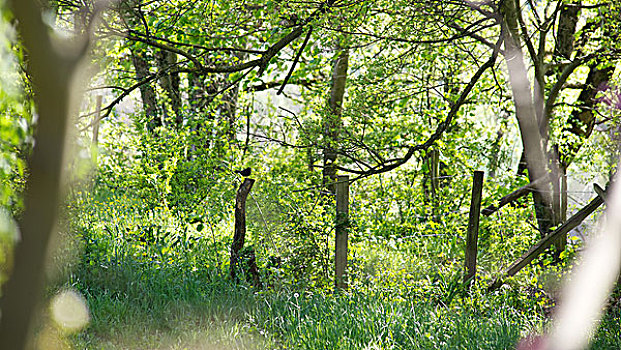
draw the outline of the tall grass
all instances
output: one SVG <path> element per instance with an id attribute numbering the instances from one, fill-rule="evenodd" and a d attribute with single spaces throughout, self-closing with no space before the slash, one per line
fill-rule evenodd
<path id="1" fill-rule="evenodd" d="M 299 294 L 277 295 L 264 300 L 265 306 L 259 310 L 255 322 L 263 329 L 271 334 L 276 334 L 283 348 L 300 349 L 509 349 L 514 345 L 523 331 L 531 330 L 535 325 L 527 315 L 502 303 L 494 303 L 497 308 L 477 311 L 455 307 L 449 308 L 419 299 L 400 299 L 378 294 L 364 294 L 356 293 L 348 294 L 299 296 Z"/>
<path id="2" fill-rule="evenodd" d="M 173 349 L 180 348 L 201 349 L 222 348 L 242 349 L 255 348 L 263 343 L 262 337 L 252 332 L 245 316 L 256 308 L 256 301 L 250 289 L 227 282 L 226 277 L 213 270 L 193 271 L 180 264 L 168 264 L 164 266 L 141 264 L 127 257 L 106 265 L 82 265 L 72 276 L 70 284 L 85 296 L 91 313 L 91 322 L 88 328 L 74 339 L 77 347 L 84 348 L 127 349 L 160 348 Z"/>
<path id="3" fill-rule="evenodd" d="M 86 349 L 426 349 L 511 349 L 521 336 L 541 331 L 546 322 L 542 311 L 547 299 L 536 277 L 542 267 L 536 266 L 512 281 L 513 286 L 492 294 L 484 293 L 485 280 L 497 267 L 498 261 L 510 261 L 516 251 L 505 251 L 505 247 L 527 249 L 529 241 L 507 229 L 518 230 L 514 224 L 501 227 L 500 236 L 492 223 L 482 225 L 480 262 L 482 278 L 469 291 L 461 284 L 462 244 L 455 226 L 437 225 L 427 229 L 441 234 L 403 239 L 392 237 L 357 237 L 351 242 L 350 291 L 337 293 L 326 287 L 307 288 L 286 277 L 288 270 L 272 271 L 265 290 L 257 291 L 243 281 L 234 284 L 228 277 L 227 255 L 231 237 L 223 227 L 184 220 L 165 208 L 143 208 L 140 202 L 123 194 L 107 193 L 96 198 L 84 193 L 77 197 L 72 212 L 71 227 L 81 251 L 80 259 L 74 263 L 63 286 L 77 289 L 85 296 L 91 313 L 91 324 L 73 338 L 74 347 Z M 619 348 L 619 313 L 609 314 L 603 323 L 593 349 Z M 324 286 L 332 283 L 325 281 L 315 286 Z M 267 273 L 269 267 L 262 265 L 262 272 Z"/>
<path id="4" fill-rule="evenodd" d="M 271 291 L 255 292 L 243 284 L 228 283 L 225 276 L 205 273 L 185 273 L 175 265 L 166 268 L 152 269 L 125 261 L 109 267 L 88 268 L 74 278 L 74 285 L 86 296 L 92 315 L 91 326 L 76 338 L 76 344 L 86 348 L 137 349 L 152 346 L 162 346 L 173 349 L 178 343 L 193 349 L 192 340 L 201 339 L 201 343 L 237 348 L 322 349 L 509 349 L 522 334 L 539 327 L 537 317 L 514 308 L 500 297 L 487 297 L 483 300 L 473 300 L 466 296 L 446 307 L 433 301 L 378 291 L 327 294 L 290 291 Z"/>

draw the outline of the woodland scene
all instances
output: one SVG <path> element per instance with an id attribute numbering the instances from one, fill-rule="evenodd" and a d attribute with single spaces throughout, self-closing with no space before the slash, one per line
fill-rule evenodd
<path id="1" fill-rule="evenodd" d="M 565 0 L 192 0 L 5 0 L 0 3 L 0 281 L 0 349 L 516 349 L 520 350 L 621 349 L 621 196 L 616 179 L 621 147 L 621 4 L 615 1 Z"/>

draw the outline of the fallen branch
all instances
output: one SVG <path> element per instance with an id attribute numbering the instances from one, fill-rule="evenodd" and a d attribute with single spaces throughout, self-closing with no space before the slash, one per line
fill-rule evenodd
<path id="1" fill-rule="evenodd" d="M 558 237 L 567 233 L 579 225 L 605 201 L 599 195 L 565 222 L 553 232 L 542 239 L 534 245 L 523 255 L 514 262 L 507 268 L 492 282 L 488 288 L 489 292 L 497 289 L 503 284 L 505 279 L 514 275 L 527 265 L 555 242 Z"/>

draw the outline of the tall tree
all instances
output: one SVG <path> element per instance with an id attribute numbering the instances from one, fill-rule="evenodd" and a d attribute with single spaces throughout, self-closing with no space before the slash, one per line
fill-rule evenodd
<path id="1" fill-rule="evenodd" d="M 159 78 L 159 83 L 164 93 L 162 97 L 163 102 L 162 107 L 164 120 L 175 123 L 179 127 L 183 122 L 183 116 L 181 113 L 181 97 L 179 72 L 172 70 L 177 64 L 177 54 L 166 50 L 161 49 L 155 51 L 155 59 L 157 63 Z"/>

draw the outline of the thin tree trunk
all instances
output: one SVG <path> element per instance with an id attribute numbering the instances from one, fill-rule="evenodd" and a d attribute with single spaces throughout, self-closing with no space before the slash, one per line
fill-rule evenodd
<path id="1" fill-rule="evenodd" d="M 201 110 L 196 112 L 204 115 L 203 125 L 206 127 L 205 134 L 210 136 L 205 138 L 205 142 L 204 147 L 207 149 L 212 148 L 217 145 L 220 139 L 215 123 L 216 119 L 216 112 L 217 108 L 212 106 L 212 104 L 219 89 L 218 75 L 213 74 L 206 77 L 206 78 L 202 83 L 204 101 L 201 105 Z"/>
<path id="2" fill-rule="evenodd" d="M 431 219 L 435 222 L 439 222 L 440 218 L 438 215 L 439 176 L 439 152 L 435 149 L 430 149 L 425 155 L 424 159 L 427 169 L 427 173 L 423 174 L 424 202 L 431 207 Z"/>
<path id="3" fill-rule="evenodd" d="M 196 114 L 200 113 L 204 107 L 206 101 L 205 98 L 205 86 L 204 81 L 205 77 L 200 74 L 189 73 L 188 76 L 189 93 L 188 96 L 188 103 L 192 112 Z"/>
<path id="4" fill-rule="evenodd" d="M 336 179 L 336 171 L 337 152 L 336 150 L 338 146 L 340 130 L 342 123 L 341 117 L 343 101 L 346 85 L 348 70 L 349 52 L 347 48 L 343 48 L 339 46 L 337 49 L 337 54 L 334 65 L 332 75 L 332 81 L 330 93 L 329 107 L 329 111 L 326 115 L 323 124 L 324 141 L 323 158 L 323 181 L 324 185 L 334 182 Z M 328 184 L 327 188 L 331 193 L 335 193 L 336 186 Z"/>
<path id="5" fill-rule="evenodd" d="M 36 321 L 37 308 L 43 295 L 45 276 L 45 265 L 50 241 L 55 234 L 60 199 L 62 195 L 63 175 L 63 157 L 70 108 L 71 82 L 77 67 L 83 58 L 82 51 L 77 49 L 60 53 L 56 48 L 57 40 L 66 40 L 60 44 L 71 46 L 71 41 L 64 39 L 52 40 L 48 26 L 43 22 L 42 9 L 37 1 L 27 0 L 13 0 L 8 2 L 16 21 L 21 40 L 28 54 L 27 68 L 31 76 L 38 118 L 34 149 L 28 160 L 29 174 L 25 188 L 25 209 L 20 219 L 21 241 L 16 244 L 14 255 L 13 270 L 8 280 L 2 287 L 0 329 L 0 349 L 24 350 L 33 347 L 30 336 Z M 81 37 L 73 42 L 82 43 Z"/>
<path id="6" fill-rule="evenodd" d="M 147 129 L 152 133 L 158 127 L 162 125 L 162 121 L 158 111 L 156 94 L 154 88 L 150 83 L 142 84 L 139 88 L 144 111 L 147 119 Z M 135 46 L 130 46 L 130 56 L 135 72 L 136 81 L 142 81 L 152 75 L 150 62 L 152 59 L 148 54 L 148 50 Z M 133 1 L 123 2 L 120 13 L 128 28 L 132 28 L 141 26 L 141 22 L 136 10 L 133 6 L 135 5 Z"/>
<path id="7" fill-rule="evenodd" d="M 505 126 L 503 123 L 499 128 L 497 132 L 496 137 L 491 147 L 491 151 L 489 165 L 489 178 L 495 178 L 496 174 L 499 164 L 500 159 L 501 143 L 504 133 Z"/>
<path id="8" fill-rule="evenodd" d="M 236 136 L 237 109 L 239 92 L 239 84 L 235 84 L 224 92 L 222 96 L 222 103 L 220 107 L 220 114 L 226 126 L 225 134 L 228 140 L 231 141 L 235 140 Z M 226 87 L 229 83 L 230 74 L 226 74 L 218 89 L 220 90 Z M 248 55 L 244 53 L 237 53 L 232 55 L 237 58 L 241 62 L 245 60 Z"/>
<path id="9" fill-rule="evenodd" d="M 225 92 L 222 97 L 222 103 L 220 107 L 220 114 L 222 119 L 226 126 L 225 134 L 227 139 L 232 142 L 236 137 L 236 117 L 239 85 L 237 84 Z M 223 84 L 228 84 L 225 80 Z"/>

